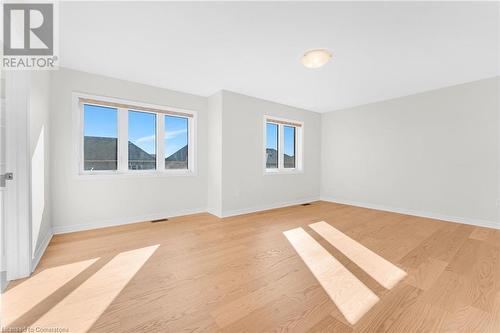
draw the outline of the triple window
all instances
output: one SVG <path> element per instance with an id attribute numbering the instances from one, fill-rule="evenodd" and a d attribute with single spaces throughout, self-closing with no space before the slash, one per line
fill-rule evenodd
<path id="1" fill-rule="evenodd" d="M 265 170 L 268 172 L 279 172 L 300 171 L 302 168 L 302 123 L 294 121 L 274 118 L 275 117 L 265 117 Z"/>
<path id="2" fill-rule="evenodd" d="M 81 115 L 82 151 L 81 155 L 80 172 L 85 173 L 131 173 L 156 171 L 175 172 L 186 172 L 193 171 L 194 165 L 194 113 L 186 111 L 170 111 L 154 107 L 147 107 L 80 97 L 78 102 Z"/>

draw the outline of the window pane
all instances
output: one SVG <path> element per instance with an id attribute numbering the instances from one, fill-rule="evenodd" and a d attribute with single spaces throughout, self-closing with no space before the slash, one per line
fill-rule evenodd
<path id="1" fill-rule="evenodd" d="M 129 111 L 128 116 L 128 135 L 129 139 L 128 146 L 128 166 L 129 170 L 147 170 L 156 169 L 156 114 L 134 111 Z"/>
<path id="2" fill-rule="evenodd" d="M 84 104 L 84 122 L 83 126 L 84 138 L 84 170 L 117 170 L 117 109 L 113 108 Z"/>
<path id="3" fill-rule="evenodd" d="M 268 123 L 266 125 L 266 168 L 278 168 L 278 124 Z"/>
<path id="4" fill-rule="evenodd" d="M 295 168 L 295 142 L 296 128 L 294 127 L 288 126 L 284 126 L 284 168 Z"/>
<path id="5" fill-rule="evenodd" d="M 165 169 L 188 169 L 188 120 L 187 118 L 171 116 L 165 116 Z"/>

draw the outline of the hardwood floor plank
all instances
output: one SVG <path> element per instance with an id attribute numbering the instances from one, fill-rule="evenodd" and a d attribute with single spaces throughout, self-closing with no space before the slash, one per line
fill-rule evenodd
<path id="1" fill-rule="evenodd" d="M 466 287 L 462 292 L 462 302 L 484 311 L 491 313 L 494 306 L 496 294 L 500 286 L 500 268 L 498 264 L 500 259 L 500 247 L 492 246 L 482 241 L 478 250 L 476 259 L 472 267 L 464 273 L 466 280 Z"/>
<path id="2" fill-rule="evenodd" d="M 491 315 L 493 319 L 490 323 L 488 330 L 490 333 L 500 332 L 500 293 L 499 291 L 496 295 L 493 309 L 491 313 Z"/>
<path id="3" fill-rule="evenodd" d="M 427 303 L 448 311 L 451 312 L 457 311 L 463 304 L 461 302 L 462 300 L 460 296 L 461 291 L 465 289 L 466 280 L 465 277 L 447 270 L 445 270 L 431 287 L 423 293 L 421 297 L 423 301 Z"/>
<path id="4" fill-rule="evenodd" d="M 446 311 L 439 308 L 423 302 L 419 301 L 409 307 L 405 316 L 400 316 L 391 326 L 388 330 L 388 332 L 398 333 L 403 332 L 417 332 L 421 333 L 438 332 L 447 313 Z"/>
<path id="5" fill-rule="evenodd" d="M 491 235 L 495 233 L 495 230 L 487 228 L 476 227 L 470 235 L 469 238 L 481 241 L 483 241 L 487 240 L 490 236 Z"/>
<path id="6" fill-rule="evenodd" d="M 304 278 L 300 271 L 295 271 L 291 272 L 287 272 L 269 284 L 262 287 L 244 296 L 215 309 L 211 314 L 219 327 L 224 328 L 233 322 L 248 315 L 257 309 L 277 299 L 285 294 L 287 290 L 294 289 L 305 284 L 301 280 Z M 315 285 L 316 283 L 311 278 L 310 285 Z"/>
<path id="7" fill-rule="evenodd" d="M 353 328 L 345 324 L 331 316 L 326 316 L 323 320 L 318 323 L 313 327 L 309 330 L 309 332 L 314 333 L 326 333 L 330 332 L 343 333 L 349 333 L 353 331 Z"/>
<path id="8" fill-rule="evenodd" d="M 406 283 L 416 287 L 422 290 L 427 290 L 433 286 L 436 281 L 441 275 L 446 268 L 448 263 L 433 258 L 429 258 L 418 267 L 419 268 L 413 269 L 408 270 L 408 277 L 404 281 Z"/>
<path id="9" fill-rule="evenodd" d="M 444 317 L 438 328 L 438 331 L 443 332 L 468 332 L 472 333 L 481 332 L 487 332 L 493 319 L 489 314 L 473 307 L 469 306 L 465 306 L 455 311 L 444 316 Z"/>
<path id="10" fill-rule="evenodd" d="M 291 331 L 296 332 L 304 332 L 323 318 L 331 311 L 334 306 L 329 299 L 321 287 L 314 283 L 312 285 L 297 289 L 297 291 L 291 294 L 285 294 L 273 301 L 262 306 L 251 313 L 228 326 L 224 327 L 223 332 L 261 332 L 274 331 L 287 332 Z"/>

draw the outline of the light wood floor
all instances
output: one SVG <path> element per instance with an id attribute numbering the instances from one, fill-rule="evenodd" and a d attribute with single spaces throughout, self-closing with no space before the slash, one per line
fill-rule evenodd
<path id="1" fill-rule="evenodd" d="M 148 222 L 90 231 L 54 236 L 33 277 L 11 283 L 3 298 L 3 326 L 45 326 L 67 328 L 71 331 L 114 332 L 214 332 L 306 331 L 317 332 L 500 332 L 500 230 L 483 228 L 323 202 L 316 202 L 309 206 L 297 206 L 223 219 L 207 214 L 197 214 L 159 223 Z M 288 241 L 283 232 L 300 226 L 371 290 L 380 300 L 354 325 L 350 325 Z M 391 289 L 386 289 L 308 226 L 317 221 L 325 221 L 361 244 L 405 271 L 408 275 Z"/>

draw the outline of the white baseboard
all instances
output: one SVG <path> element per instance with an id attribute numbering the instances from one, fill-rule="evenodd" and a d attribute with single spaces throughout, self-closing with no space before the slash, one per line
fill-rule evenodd
<path id="1" fill-rule="evenodd" d="M 194 214 L 206 212 L 206 208 L 200 208 L 198 209 L 194 209 L 182 210 L 174 212 L 159 213 L 146 215 L 123 218 L 112 219 L 99 221 L 86 224 L 82 224 L 62 226 L 53 226 L 53 234 L 61 234 L 80 231 L 109 227 L 130 224 L 141 222 L 149 221 L 158 219 L 169 218 L 186 215 Z"/>
<path id="2" fill-rule="evenodd" d="M 245 214 L 263 211 L 272 209 L 281 208 L 294 205 L 302 204 L 306 203 L 321 200 L 317 195 L 313 197 L 308 197 L 290 201 L 271 204 L 256 206 L 257 207 L 248 208 L 233 210 L 222 212 L 222 216 L 217 217 L 228 217 Z"/>
<path id="3" fill-rule="evenodd" d="M 42 241 L 35 251 L 34 256 L 32 260 L 32 272 L 34 271 L 44 253 L 48 246 L 53 236 L 53 232 L 51 228 L 46 232 Z"/>
<path id="4" fill-rule="evenodd" d="M 402 214 L 447 221 L 451 222 L 471 225 L 491 228 L 500 229 L 500 223 L 497 222 L 479 219 L 466 218 L 446 215 L 438 213 L 419 211 L 409 209 L 399 208 L 376 204 L 341 199 L 329 196 L 321 196 L 321 200 L 331 202 L 366 208 L 398 213 Z"/>
<path id="5" fill-rule="evenodd" d="M 194 209 L 178 211 L 173 213 L 162 213 L 138 216 L 127 218 L 104 220 L 86 224 L 71 225 L 65 226 L 53 226 L 52 230 L 54 234 L 61 234 L 73 232 L 89 230 L 129 224 L 165 218 L 201 213 L 207 213 L 207 212 L 220 218 L 244 214 L 266 210 L 285 207 L 305 203 L 319 200 L 319 197 L 315 196 L 296 200 L 278 203 L 267 205 L 263 205 L 255 207 L 224 212 L 220 215 L 215 212 L 209 211 L 205 208 Z"/>

